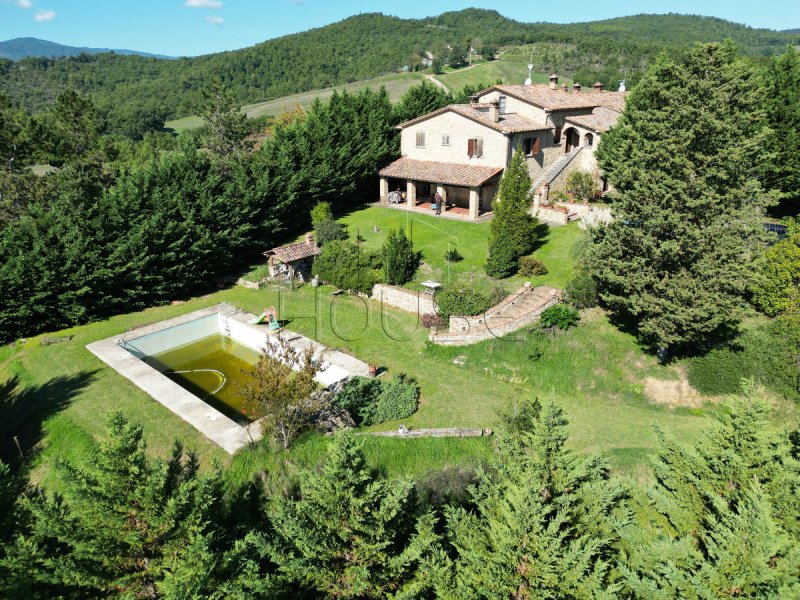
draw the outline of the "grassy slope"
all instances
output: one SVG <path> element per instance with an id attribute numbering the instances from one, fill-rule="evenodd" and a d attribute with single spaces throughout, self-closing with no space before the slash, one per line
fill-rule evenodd
<path id="1" fill-rule="evenodd" d="M 283 97 L 269 101 L 247 105 L 242 107 L 247 116 L 253 118 L 268 115 L 279 115 L 298 107 L 307 109 L 316 98 L 325 99 L 330 97 L 335 90 L 346 90 L 350 92 L 356 92 L 366 88 L 377 89 L 384 85 L 393 103 L 398 101 L 405 91 L 423 80 L 424 76 L 420 73 L 411 72 L 407 73 L 397 73 L 334 87 L 310 91 Z M 202 118 L 193 115 L 166 122 L 165 127 L 172 129 L 177 132 L 202 126 Z"/>
<path id="2" fill-rule="evenodd" d="M 654 406 L 644 398 L 640 381 L 647 376 L 673 380 L 678 375 L 673 367 L 663 367 L 640 351 L 632 337 L 615 329 L 600 311 L 588 311 L 579 327 L 562 336 L 546 337 L 526 333 L 465 348 L 431 348 L 414 316 L 386 310 L 357 298 L 332 296 L 331 289 L 306 286 L 297 290 L 231 288 L 178 305 L 159 307 L 79 327 L 61 333 L 76 336 L 68 342 L 42 347 L 38 337 L 0 351 L 0 398 L 24 408 L 24 446 L 38 440 L 36 423 L 43 422 L 43 452 L 39 462 L 48 465 L 57 457 L 79 460 L 103 428 L 103 415 L 119 408 L 144 425 L 152 451 L 165 454 L 175 436 L 199 451 L 204 463 L 216 458 L 227 464 L 231 459 L 203 437 L 86 351 L 86 343 L 223 301 L 255 313 L 272 304 L 280 306 L 289 328 L 315 337 L 330 346 L 346 350 L 366 361 L 387 367 L 390 375 L 405 372 L 417 377 L 423 392 L 419 412 L 403 422 L 412 427 L 469 426 L 496 427 L 500 411 L 511 408 L 516 400 L 535 397 L 556 399 L 564 405 L 570 419 L 571 445 L 580 451 L 606 452 L 623 472 L 647 472 L 646 463 L 656 441 L 651 428 L 654 422 L 683 441 L 691 440 L 705 424 L 708 409 L 692 411 Z M 448 462 L 475 463 L 492 452 L 490 440 L 439 440 L 407 441 L 369 439 L 365 442 L 372 461 L 392 472 L 413 475 Z M 467 272 L 476 275 L 485 247 L 485 226 L 414 216 L 414 238 L 420 247 L 432 247 L 429 259 L 434 268 L 443 268 L 443 245 L 433 250 L 433 242 L 452 234 L 465 243 L 460 248 L 467 258 L 450 281 L 461 281 Z M 552 270 L 540 281 L 560 285 L 568 278 L 576 246 L 582 235 L 575 225 L 553 229 L 538 253 Z M 369 226 L 366 244 L 377 246 L 387 230 L 407 215 L 396 210 L 371 208 L 350 214 L 344 221 Z M 282 468 L 285 459 L 260 448 L 240 451 L 228 476 L 238 481 L 261 469 Z M 318 436 L 309 436 L 292 453 L 302 463 L 313 463 L 324 445 Z M 13 418 L 0 425 L 0 452 L 6 457 L 14 451 L 11 436 L 20 433 Z M 3 381 L 17 375 L 17 390 L 2 389 Z M 464 367 L 452 363 L 456 354 L 467 357 Z M 372 235 L 371 225 L 377 224 L 382 232 Z M 379 429 L 395 428 L 396 423 L 385 423 Z M 38 475 L 48 476 L 43 467 Z"/>
<path id="3" fill-rule="evenodd" d="M 468 284 L 485 291 L 500 284 L 508 293 L 517 289 L 527 280 L 519 275 L 499 282 L 488 277 L 483 269 L 488 247 L 489 222 L 474 224 L 416 214 L 394 209 L 376 207 L 371 209 L 350 214 L 340 220 L 347 225 L 353 237 L 358 233 L 365 239 L 364 248 L 376 250 L 382 246 L 389 229 L 403 227 L 410 234 L 416 248 L 424 253 L 423 264 L 407 287 L 422 289 L 417 283 L 431 278 L 446 284 Z M 537 255 L 549 269 L 549 274 L 529 279 L 535 285 L 548 284 L 562 289 L 572 276 L 573 257 L 584 236 L 575 224 L 568 227 L 552 228 L 545 230 Z M 454 264 L 447 263 L 443 255 L 448 247 L 456 247 L 465 260 Z M 375 224 L 381 230 L 377 233 L 372 232 Z"/>
<path id="4" fill-rule="evenodd" d="M 483 84 L 492 85 L 499 81 L 508 84 L 523 84 L 527 76 L 527 60 L 518 56 L 511 56 L 501 55 L 498 61 L 483 62 L 470 67 L 454 70 L 447 69 L 443 74 L 435 76 L 441 81 L 452 91 L 460 90 L 467 85 Z M 547 83 L 549 75 L 534 72 L 532 78 L 534 83 Z"/>
<path id="5" fill-rule="evenodd" d="M 385 86 L 393 102 L 397 102 L 406 90 L 422 81 L 425 76 L 417 72 L 392 74 L 339 86 L 300 93 L 264 102 L 243 106 L 242 110 L 250 117 L 257 117 L 265 115 L 278 115 L 298 107 L 305 109 L 318 97 L 324 99 L 330 97 L 335 89 L 355 92 L 367 87 L 374 89 Z M 501 56 L 499 60 L 490 62 L 482 62 L 470 67 L 458 69 L 447 69 L 446 72 L 436 77 L 454 93 L 466 86 L 480 83 L 493 84 L 500 80 L 508 84 L 523 83 L 527 75 L 527 62 L 518 56 Z M 164 126 L 177 132 L 202 126 L 202 118 L 192 115 L 169 121 Z M 534 73 L 534 83 L 546 83 L 548 80 L 546 75 Z"/>

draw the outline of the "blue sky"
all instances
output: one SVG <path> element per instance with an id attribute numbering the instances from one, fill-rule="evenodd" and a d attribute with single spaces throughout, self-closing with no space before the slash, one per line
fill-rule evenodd
<path id="1" fill-rule="evenodd" d="M 0 40 L 18 37 L 37 37 L 75 46 L 125 48 L 175 56 L 200 54 L 240 48 L 271 38 L 324 25 L 363 12 L 381 12 L 407 18 L 427 16 L 471 6 L 490 6 L 506 16 L 522 21 L 572 22 L 608 18 L 645 12 L 656 13 L 672 12 L 711 15 L 757 27 L 780 29 L 800 27 L 800 0 L 715 0 L 707 1 L 673 0 L 669 2 L 653 0 L 600 0 L 567 3 L 524 0 L 496 0 L 490 3 L 449 0 L 404 0 L 400 1 L 370 0 L 0 0 Z"/>

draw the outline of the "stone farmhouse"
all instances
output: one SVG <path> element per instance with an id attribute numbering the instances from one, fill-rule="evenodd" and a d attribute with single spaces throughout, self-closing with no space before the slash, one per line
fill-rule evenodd
<path id="1" fill-rule="evenodd" d="M 491 202 L 497 191 L 499 181 L 515 150 L 524 151 L 533 184 L 534 209 L 538 209 L 538 201 L 546 199 L 549 188 L 560 184 L 568 173 L 577 169 L 587 170 L 600 176 L 594 156 L 594 150 L 601 136 L 616 123 L 623 109 L 626 93 L 604 91 L 602 84 L 596 83 L 590 91 L 583 90 L 577 82 L 571 89 L 565 84 L 559 85 L 557 75 L 551 75 L 549 85 L 495 85 L 472 96 L 470 104 L 454 104 L 398 125 L 401 130 L 401 158 L 379 171 L 381 202 L 401 201 L 402 207 L 413 210 L 429 210 L 431 197 L 437 192 L 445 199 L 449 212 L 474 221 L 491 211 Z"/>

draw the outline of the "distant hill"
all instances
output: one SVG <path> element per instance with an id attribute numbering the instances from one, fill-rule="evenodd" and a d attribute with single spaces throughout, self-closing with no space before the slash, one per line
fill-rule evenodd
<path id="1" fill-rule="evenodd" d="M 793 28 L 795 29 L 791 29 L 781 30 L 781 33 L 790 34 L 800 34 L 800 28 Z"/>
<path id="2" fill-rule="evenodd" d="M 41 57 L 50 58 L 78 56 L 82 54 L 96 54 L 112 52 L 119 55 L 133 55 L 154 58 L 171 58 L 166 56 L 123 49 L 92 48 L 86 47 L 75 47 L 31 37 L 17 38 L 0 42 L 0 57 L 14 61 L 29 57 Z"/>
<path id="3" fill-rule="evenodd" d="M 377 13 L 360 14 L 330 25 L 278 38 L 239 50 L 169 61 L 107 53 L 58 59 L 28 57 L 15 62 L 0 60 L 0 90 L 29 110 L 40 111 L 69 86 L 91 96 L 105 117 L 109 130 L 136 137 L 166 119 L 193 114 L 198 89 L 213 76 L 222 80 L 242 104 L 261 102 L 303 92 L 342 85 L 407 69 L 418 70 L 427 51 L 441 56 L 447 46 L 464 45 L 467 38 L 478 48 L 488 44 L 517 53 L 533 63 L 535 72 L 557 72 L 565 78 L 589 84 L 599 80 L 612 88 L 623 78 L 633 85 L 660 51 L 676 56 L 699 42 L 731 40 L 754 62 L 785 51 L 787 44 L 800 44 L 800 36 L 762 29 L 756 29 L 717 18 L 674 14 L 633 16 L 600 21 L 568 24 L 525 23 L 509 19 L 494 10 L 467 9 L 422 19 L 402 19 Z"/>

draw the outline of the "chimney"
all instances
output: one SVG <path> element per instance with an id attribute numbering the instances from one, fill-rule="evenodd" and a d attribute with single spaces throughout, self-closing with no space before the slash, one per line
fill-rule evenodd
<path id="1" fill-rule="evenodd" d="M 574 93 L 580 93 L 582 88 L 581 84 L 577 82 L 575 82 L 573 86 L 573 89 Z"/>
<path id="2" fill-rule="evenodd" d="M 596 94 L 603 91 L 603 85 L 602 83 L 598 81 L 593 84 L 593 90 Z"/>
<path id="3" fill-rule="evenodd" d="M 473 105 L 478 104 L 480 100 L 478 95 L 471 95 L 470 98 L 470 104 Z"/>
<path id="4" fill-rule="evenodd" d="M 566 83 L 563 83 L 561 86 L 561 90 L 566 93 L 570 92 L 569 91 L 569 89 Z"/>
<path id="5" fill-rule="evenodd" d="M 316 246 L 314 235 L 313 233 L 307 233 L 305 236 L 305 243 L 310 246 Z"/>
<path id="6" fill-rule="evenodd" d="M 550 81 L 549 85 L 550 89 L 555 90 L 558 88 L 558 75 L 554 73 L 550 75 L 549 81 Z"/>
<path id="7" fill-rule="evenodd" d="M 500 119 L 500 105 L 499 101 L 492 101 L 488 103 L 489 107 L 489 119 L 493 122 L 497 123 Z"/>

